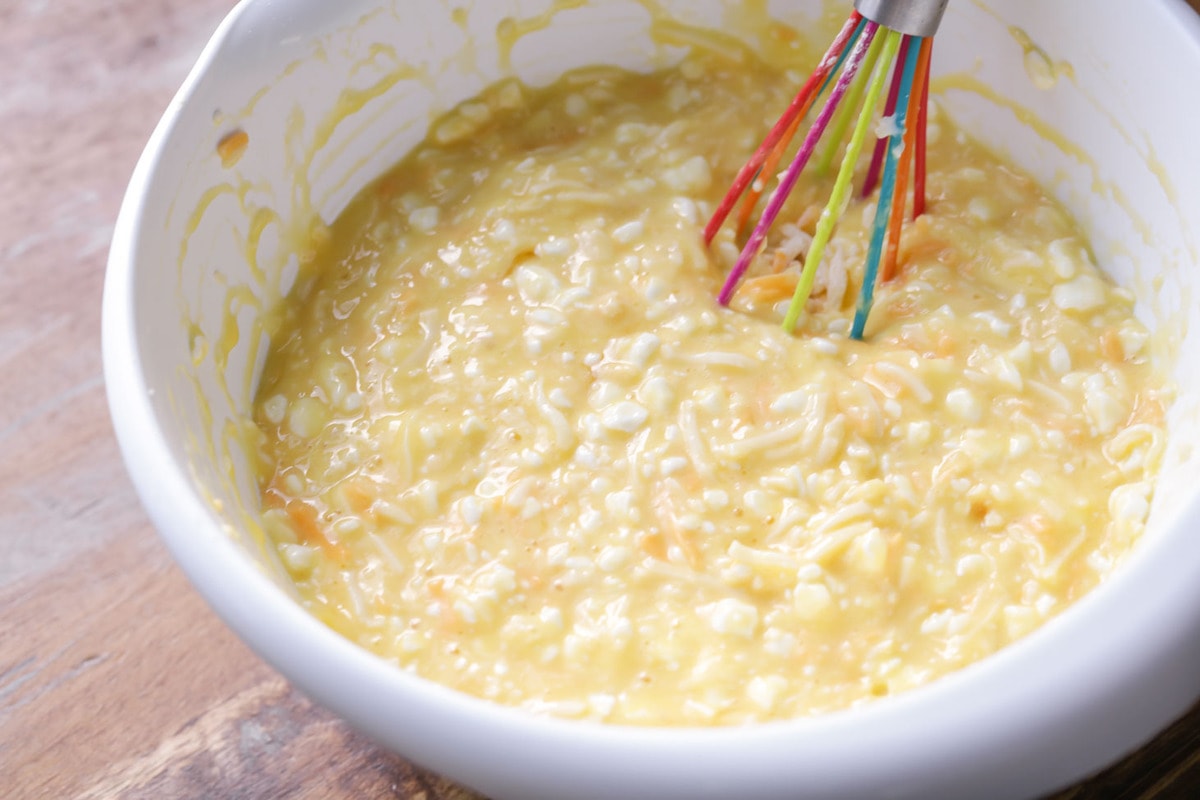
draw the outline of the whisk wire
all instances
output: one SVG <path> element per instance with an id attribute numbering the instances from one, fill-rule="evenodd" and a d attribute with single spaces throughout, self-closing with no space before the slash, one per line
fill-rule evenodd
<path id="1" fill-rule="evenodd" d="M 813 72 L 755 152 L 738 172 L 730 189 L 722 200 L 704 231 L 705 244 L 709 245 L 737 201 L 758 174 L 767 156 L 790 128 L 794 135 L 793 122 L 797 122 L 811 105 L 820 87 L 824 86 L 828 77 L 835 73 L 835 67 L 842 63 L 848 47 L 859 38 L 866 22 L 856 10 L 851 15 Z"/>
<path id="2" fill-rule="evenodd" d="M 811 157 L 818 141 L 824 132 L 838 104 L 844 96 L 870 51 L 878 51 L 873 47 L 879 27 L 878 23 L 868 22 L 864 27 L 862 35 L 858 38 L 832 93 L 804 140 L 799 151 L 771 196 L 761 217 L 718 296 L 718 301 L 723 305 L 728 305 L 739 282 L 765 241 L 766 235 L 799 177 L 800 173 Z"/>
<path id="3" fill-rule="evenodd" d="M 882 121 L 862 188 L 864 199 L 880 187 L 859 294 L 851 330 L 852 338 L 861 339 L 873 304 L 876 283 L 895 276 L 910 178 L 913 190 L 913 220 L 926 208 L 926 132 L 932 40 L 948 0 L 855 0 L 855 9 L 821 61 L 758 148 L 741 169 L 704 230 L 708 246 L 742 196 L 734 238 L 740 238 L 769 183 L 777 182 L 718 295 L 719 303 L 728 305 L 748 268 L 766 247 L 767 235 L 809 161 L 818 175 L 828 171 L 840 149 L 843 155 L 828 201 L 820 214 L 782 324 L 786 331 L 793 331 L 812 292 L 821 260 L 852 193 L 853 176 L 886 84 L 887 92 Z M 811 110 L 832 84 L 833 88 L 787 169 L 777 176 L 776 168 Z M 853 132 L 843 150 L 839 145 L 857 114 Z M 820 143 L 828 129 L 834 135 Z"/>
<path id="4" fill-rule="evenodd" d="M 933 38 L 928 36 L 922 44 L 924 67 L 921 82 L 921 89 L 916 130 L 916 140 L 914 160 L 914 185 L 913 220 L 923 214 L 926 206 L 926 145 L 928 110 L 929 78 L 931 70 Z"/>
<path id="5" fill-rule="evenodd" d="M 906 121 L 917 63 L 919 59 L 919 48 L 908 47 L 896 73 L 899 77 L 899 90 L 892 133 L 886 140 L 886 153 L 879 198 L 876 209 L 861 288 L 850 338 L 861 340 L 873 301 L 874 291 L 897 186 L 898 161 L 904 149 Z M 904 201 L 902 194 L 898 200 L 902 205 Z M 863 113 L 869 113 L 870 103 Z"/>
<path id="6" fill-rule="evenodd" d="M 861 197 L 867 198 L 877 185 L 884 158 L 886 145 L 888 137 L 881 136 L 877 140 L 872 155 L 861 193 Z M 896 107 L 900 92 L 901 76 L 901 70 L 894 70 L 893 77 L 885 103 L 883 113 L 884 118 L 893 117 L 895 113 Z M 902 41 L 897 56 L 898 60 L 902 62 L 906 59 L 910 41 L 909 37 L 905 37 Z"/>
<path id="7" fill-rule="evenodd" d="M 822 176 L 827 175 L 840 148 L 839 143 L 845 140 L 847 131 L 859 107 L 869 79 L 872 73 L 872 68 L 862 68 L 852 84 L 844 100 L 839 104 L 830 126 L 823 152 L 815 167 L 815 174 Z"/>
<path id="8" fill-rule="evenodd" d="M 880 280 L 884 282 L 891 280 L 896 274 L 900 235 L 906 204 L 905 199 L 918 136 L 924 132 L 924 124 L 922 120 L 922 92 L 918 90 L 910 93 L 908 110 L 905 118 L 903 150 L 898 167 L 896 196 L 891 208 L 891 214 L 888 225 L 887 242 L 880 271 Z M 932 38 L 925 38 L 921 40 L 913 86 L 923 86 L 928 74 L 929 59 L 932 46 Z"/>
<path id="9" fill-rule="evenodd" d="M 865 20 L 860 19 L 837 60 L 815 93 L 811 93 L 797 115 L 793 120 L 782 137 L 774 146 L 746 192 L 738 216 L 735 230 L 737 237 L 741 237 L 767 185 L 767 181 L 763 178 L 773 174 L 799 128 L 807 116 L 813 105 L 836 79 L 854 45 L 866 24 Z M 827 171 L 827 166 L 821 171 Z"/>
<path id="10" fill-rule="evenodd" d="M 786 313 L 783 325 L 785 330 L 792 332 L 810 294 L 824 249 L 831 236 L 836 222 L 848 200 L 853 172 L 865 142 L 875 108 L 882 93 L 889 66 L 894 60 L 903 34 L 888 30 L 879 55 L 880 66 L 874 73 L 867 91 L 867 98 L 846 150 L 828 202 L 819 219 L 800 278 Z M 873 35 L 879 27 L 872 23 L 875 27 L 869 29 Z M 830 103 L 836 102 L 831 96 Z M 782 206 L 782 196 L 778 202 Z"/>

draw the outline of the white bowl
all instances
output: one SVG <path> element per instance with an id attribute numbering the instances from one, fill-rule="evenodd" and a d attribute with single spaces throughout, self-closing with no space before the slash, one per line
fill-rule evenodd
<path id="1" fill-rule="evenodd" d="M 1200 271 L 1200 80 L 1200 24 L 1180 0 L 1018 0 L 952 3 L 938 38 L 935 73 L 971 73 L 996 95 L 948 88 L 938 98 L 968 129 L 1036 175 L 1079 215 L 1109 273 L 1137 293 L 1138 311 L 1164 342 L 1181 394 L 1170 415 L 1171 443 L 1146 538 L 1110 582 L 1027 639 L 958 674 L 861 709 L 789 722 L 725 729 L 637 729 L 538 718 L 467 697 L 398 670 L 335 634 L 302 610 L 255 523 L 257 497 L 236 437 L 264 351 L 257 307 L 274 303 L 289 277 L 283 246 L 313 212 L 330 221 L 356 191 L 420 140 L 431 117 L 506 73 L 506 54 L 494 34 L 502 17 L 528 18 L 551 7 L 549 0 L 469 1 L 465 25 L 435 0 L 330 3 L 325 0 L 245 0 L 224 22 L 154 133 L 131 179 L 112 245 L 104 299 L 104 363 L 113 418 L 130 473 L 154 522 L 183 569 L 219 615 L 251 646 L 303 690 L 382 743 L 424 766 L 500 798 L 627 797 L 1011 797 L 1041 792 L 1082 777 L 1146 740 L 1200 694 L 1200 434 Z M 565 11 L 515 44 L 510 66 L 525 79 L 543 83 L 569 67 L 605 61 L 645 69 L 679 54 L 650 44 L 645 8 L 632 0 L 608 0 Z M 1016 25 L 1075 73 L 1048 90 L 1035 88 L 1009 26 Z M 688 21 L 733 26 L 754 15 L 732 0 L 663 0 L 663 6 Z M 225 169 L 214 152 L 220 137 L 235 127 L 247 130 L 251 144 L 235 167 Z M 771 2 L 770 10 L 793 22 L 806 19 L 815 3 Z"/>

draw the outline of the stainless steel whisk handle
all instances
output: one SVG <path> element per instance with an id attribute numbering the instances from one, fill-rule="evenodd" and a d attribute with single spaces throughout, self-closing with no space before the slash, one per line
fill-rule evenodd
<path id="1" fill-rule="evenodd" d="M 909 35 L 923 37 L 932 37 L 936 33 L 947 4 L 949 0 L 855 0 L 855 8 L 862 16 L 887 28 Z"/>

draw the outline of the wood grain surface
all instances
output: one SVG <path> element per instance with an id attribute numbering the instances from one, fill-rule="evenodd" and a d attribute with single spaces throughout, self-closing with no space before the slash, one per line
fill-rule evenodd
<path id="1" fill-rule="evenodd" d="M 106 413 L 99 353 L 100 297 L 106 251 L 122 191 L 150 130 L 232 0 L 0 0 L 0 440 L 0 798 L 388 798 L 460 800 L 474 795 L 380 750 L 300 694 L 241 644 L 203 605 L 156 539 L 125 476 Z M 1142 750 L 1058 798 L 1200 798 L 1200 711 L 1199 706 Z"/>

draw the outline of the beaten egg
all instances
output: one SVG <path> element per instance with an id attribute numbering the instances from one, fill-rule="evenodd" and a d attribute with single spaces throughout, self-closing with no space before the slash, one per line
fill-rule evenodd
<path id="1" fill-rule="evenodd" d="M 935 114 L 929 127 L 929 210 L 902 234 L 899 276 L 880 287 L 865 342 L 846 337 L 874 208 L 870 199 L 850 205 L 820 265 L 815 292 L 794 335 L 779 325 L 830 183 L 803 183 L 730 309 L 714 301 L 739 246 L 728 229 L 707 249 L 700 231 L 734 174 L 795 88 L 771 65 L 698 48 L 677 67 L 643 76 L 605 67 L 572 72 L 544 89 L 504 80 L 446 115 L 404 161 L 364 190 L 325 233 L 286 301 L 255 401 L 258 471 L 268 533 L 307 608 L 338 632 L 403 668 L 476 696 L 546 714 L 642 725 L 708 725 L 788 718 L 847 708 L 927 683 L 991 654 L 1041 625 L 1103 580 L 1139 539 L 1164 443 L 1165 380 L 1148 365 L 1145 328 L 1133 318 L 1131 297 L 1101 275 L 1073 219 L 1034 182 Z"/>

